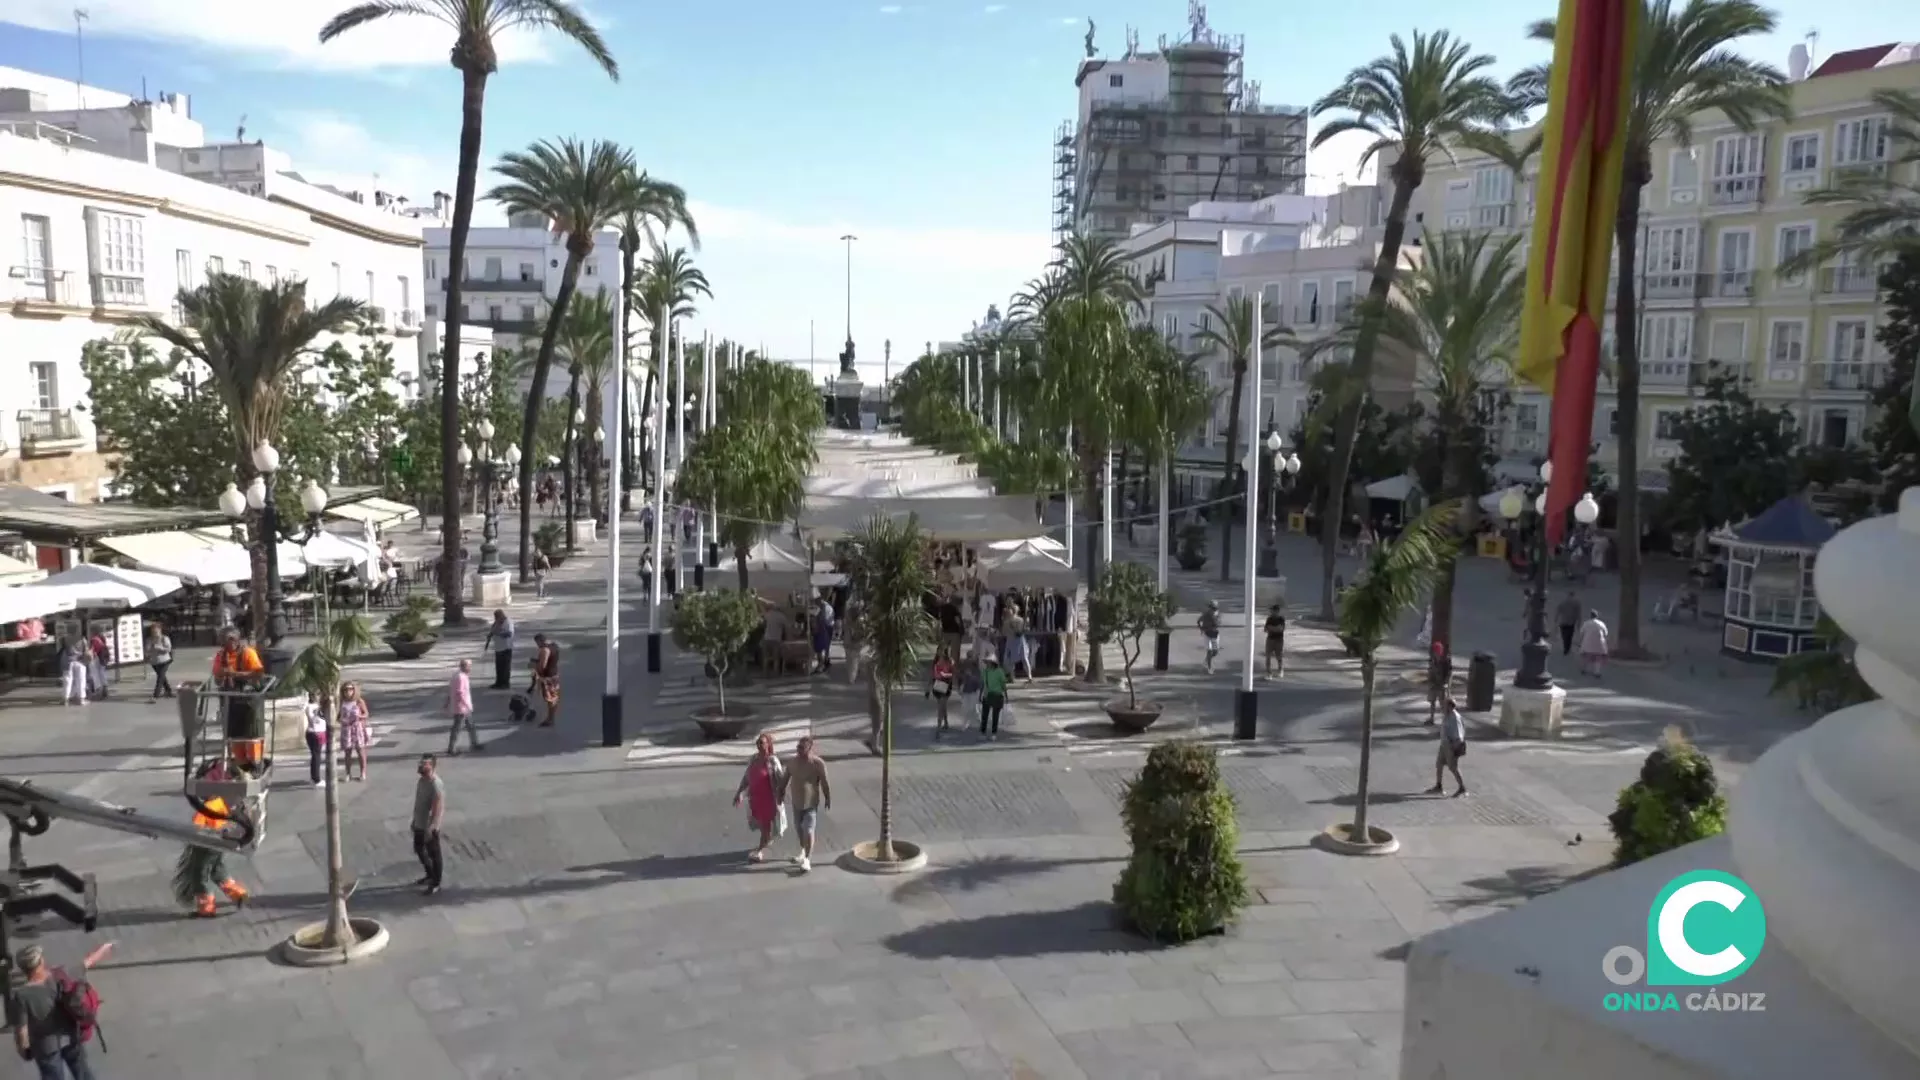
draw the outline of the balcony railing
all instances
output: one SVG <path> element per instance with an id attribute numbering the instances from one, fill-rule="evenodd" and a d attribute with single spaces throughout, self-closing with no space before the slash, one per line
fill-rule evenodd
<path id="1" fill-rule="evenodd" d="M 421 313 L 415 309 L 407 308 L 399 311 L 399 325 L 408 328 L 418 328 L 421 324 Z"/>
<path id="2" fill-rule="evenodd" d="M 92 283 L 93 303 L 100 307 L 123 307 L 146 308 L 146 298 L 144 278 L 139 276 L 117 275 L 99 273 L 93 275 Z"/>
<path id="3" fill-rule="evenodd" d="M 1714 277 L 1714 295 L 1720 298 L 1751 298 L 1754 290 L 1754 272 L 1749 269 L 1744 270 L 1721 270 Z"/>
<path id="4" fill-rule="evenodd" d="M 1293 325 L 1310 326 L 1315 326 L 1319 325 L 1323 311 L 1322 305 L 1316 303 L 1309 305 L 1298 305 L 1294 308 Z"/>
<path id="5" fill-rule="evenodd" d="M 1722 206 L 1735 206 L 1759 203 L 1764 186 L 1764 177 L 1756 174 L 1747 176 L 1720 177 L 1711 181 L 1708 196 L 1709 205 Z"/>
<path id="6" fill-rule="evenodd" d="M 1333 323 L 1337 325 L 1346 322 L 1352 315 L 1355 307 L 1356 301 L 1350 298 L 1336 301 L 1333 307 L 1332 318 Z"/>
<path id="7" fill-rule="evenodd" d="M 1693 272 L 1658 271 L 1643 274 L 1642 287 L 1645 298 L 1650 300 L 1697 299 L 1705 295 L 1708 285 L 1709 275 Z"/>
<path id="8" fill-rule="evenodd" d="M 527 278 L 513 277 L 487 278 L 470 276 L 461 280 L 462 291 L 494 292 L 540 292 L 544 290 L 544 279 L 540 277 Z M 443 279 L 442 284 L 443 291 L 451 285 L 450 279 Z"/>
<path id="9" fill-rule="evenodd" d="M 1539 453 L 1546 449 L 1546 440 L 1544 434 L 1531 431 L 1508 431 L 1503 434 L 1502 440 L 1503 452 L 1510 454 Z"/>
<path id="10" fill-rule="evenodd" d="M 1648 386 L 1673 387 L 1685 387 L 1693 384 L 1693 370 L 1698 362 L 1691 359 L 1643 359 L 1639 362 L 1642 384 Z"/>
<path id="11" fill-rule="evenodd" d="M 1836 184 L 1855 178 L 1881 177 L 1886 175 L 1890 163 L 1884 160 L 1835 164 L 1831 171 L 1833 180 Z"/>
<path id="12" fill-rule="evenodd" d="M 1889 376 L 1888 364 L 1868 361 L 1829 361 L 1813 364 L 1813 386 L 1819 389 L 1835 391 L 1869 391 L 1882 385 Z"/>
<path id="13" fill-rule="evenodd" d="M 472 324 L 484 326 L 496 333 L 514 334 L 524 336 L 536 336 L 544 332 L 544 321 L 539 319 L 502 319 L 488 319 L 466 320 Z"/>
<path id="14" fill-rule="evenodd" d="M 22 448 L 27 451 L 56 448 L 62 444 L 79 443 L 83 437 L 71 409 L 29 409 L 18 412 L 18 422 Z"/>
<path id="15" fill-rule="evenodd" d="M 60 305 L 72 305 L 70 276 L 67 271 L 44 266 L 13 266 L 8 269 L 8 299 L 13 303 Z"/>
<path id="16" fill-rule="evenodd" d="M 1478 205 L 1473 209 L 1473 219 L 1475 227 L 1484 228 L 1506 228 L 1511 222 L 1512 208 L 1511 204 Z"/>
<path id="17" fill-rule="evenodd" d="M 369 306 L 367 310 L 367 321 L 377 327 L 384 327 L 388 321 L 388 309 L 378 306 Z"/>
<path id="18" fill-rule="evenodd" d="M 1841 266 L 1823 270 L 1821 276 L 1821 293 L 1828 295 L 1843 295 L 1868 297 L 1876 293 L 1879 273 L 1877 267 Z"/>

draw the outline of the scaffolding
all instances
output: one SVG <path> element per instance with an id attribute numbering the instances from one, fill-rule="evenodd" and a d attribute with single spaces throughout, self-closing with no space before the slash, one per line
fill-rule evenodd
<path id="1" fill-rule="evenodd" d="M 1135 224 L 1152 224 L 1183 216 L 1195 202 L 1249 201 L 1275 194 L 1299 194 L 1305 189 L 1306 110 L 1261 103 L 1258 82 L 1244 78 L 1244 37 L 1217 33 L 1207 24 L 1204 4 L 1190 0 L 1188 33 L 1176 42 L 1161 35 L 1156 53 L 1139 53 L 1136 34 L 1129 29 L 1127 61 L 1166 65 L 1165 95 L 1093 99 L 1077 126 L 1064 123 L 1055 135 L 1053 228 L 1057 239 L 1073 230 L 1123 239 Z M 1088 60 L 1081 64 L 1080 81 L 1102 68 L 1102 61 Z"/>

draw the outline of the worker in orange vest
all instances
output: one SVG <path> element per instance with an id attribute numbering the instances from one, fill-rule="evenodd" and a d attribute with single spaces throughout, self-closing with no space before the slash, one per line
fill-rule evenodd
<path id="1" fill-rule="evenodd" d="M 213 674 L 216 685 L 222 689 L 237 689 L 242 683 L 255 679 L 264 674 L 264 666 L 256 649 L 243 641 L 236 631 L 229 630 L 224 636 L 222 648 L 214 655 Z"/>
<path id="2" fill-rule="evenodd" d="M 246 903 L 250 895 L 247 889 L 227 873 L 222 851 L 188 844 L 177 861 L 173 884 L 176 899 L 184 906 L 191 906 L 196 917 L 206 918 L 218 915 L 216 889 L 238 908 Z M 197 827 L 212 833 L 219 833 L 226 822 L 229 811 L 224 799 L 217 796 L 206 801 L 204 811 L 196 810 L 193 823 Z M 217 762 L 205 774 L 207 779 L 220 780 L 227 778 L 224 765 Z"/>

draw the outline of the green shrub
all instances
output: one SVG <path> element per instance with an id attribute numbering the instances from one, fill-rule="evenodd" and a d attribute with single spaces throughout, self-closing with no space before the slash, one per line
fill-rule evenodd
<path id="1" fill-rule="evenodd" d="M 1728 804 L 1720 792 L 1712 763 L 1706 754 L 1690 744 L 1675 730 L 1668 730 L 1665 745 L 1649 754 L 1638 779 L 1619 793 L 1616 810 L 1609 816 L 1609 824 L 1616 841 L 1615 864 L 1629 864 L 1723 832 Z"/>
<path id="2" fill-rule="evenodd" d="M 674 613 L 671 630 L 672 640 L 678 648 L 701 655 L 706 660 L 706 669 L 716 688 L 720 713 L 726 715 L 725 686 L 726 676 L 734 658 L 761 628 L 764 617 L 755 594 L 744 591 L 714 590 L 687 594 L 680 601 Z"/>
<path id="3" fill-rule="evenodd" d="M 1208 544 L 1209 536 L 1206 526 L 1197 522 L 1191 522 L 1180 529 L 1175 555 L 1182 568 L 1190 571 L 1203 569 L 1208 558 L 1206 549 Z"/>
<path id="4" fill-rule="evenodd" d="M 413 641 L 436 638 L 437 634 L 431 626 L 430 619 L 440 608 L 440 600 L 434 596 L 414 595 L 407 598 L 403 607 L 389 615 L 384 622 L 384 633 L 389 637 L 405 641 Z"/>
<path id="5" fill-rule="evenodd" d="M 533 536 L 533 542 L 536 549 L 552 558 L 564 553 L 565 541 L 563 525 L 555 522 L 549 522 L 536 527 Z"/>
<path id="6" fill-rule="evenodd" d="M 1244 870 L 1237 857 L 1237 827 L 1234 803 L 1221 778 L 1217 757 L 1211 746 L 1189 741 L 1172 741 L 1155 746 L 1139 776 L 1128 785 L 1121 812 L 1133 852 L 1114 889 L 1114 901 L 1127 925 L 1155 941 L 1183 942 L 1222 929 L 1247 902 L 1248 892 Z"/>

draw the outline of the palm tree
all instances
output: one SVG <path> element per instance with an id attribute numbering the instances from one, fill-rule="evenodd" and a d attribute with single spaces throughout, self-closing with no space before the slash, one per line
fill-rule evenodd
<path id="1" fill-rule="evenodd" d="M 711 290 L 705 274 L 694 265 L 684 248 L 657 251 L 639 268 L 633 296 L 635 307 L 650 326 L 651 365 L 642 397 L 643 402 L 651 403 L 655 401 L 654 382 L 656 378 L 667 379 L 670 375 L 670 331 L 675 321 L 691 317 L 696 312 L 695 297 L 711 297 Z M 666 437 L 667 425 L 663 422 L 654 433 L 654 437 Z M 672 415 L 678 412 L 677 405 L 667 411 Z"/>
<path id="2" fill-rule="evenodd" d="M 1367 821 L 1374 717 L 1373 710 L 1377 670 L 1377 650 L 1395 630 L 1408 612 L 1416 610 L 1431 590 L 1458 543 L 1454 528 L 1457 505 L 1450 503 L 1437 504 L 1408 524 L 1396 540 L 1376 545 L 1356 580 L 1339 596 L 1338 613 L 1341 636 L 1350 649 L 1360 655 L 1363 691 L 1360 759 L 1356 789 L 1355 816 L 1347 839 L 1357 843 L 1371 843 L 1373 835 Z"/>
<path id="3" fill-rule="evenodd" d="M 1252 298 L 1242 295 L 1229 297 L 1224 305 L 1209 305 L 1207 322 L 1198 335 L 1199 340 L 1230 359 L 1233 378 L 1226 429 L 1225 474 L 1230 479 L 1239 460 L 1237 453 L 1246 373 L 1256 344 L 1268 348 L 1291 341 L 1291 336 L 1276 323 L 1256 332 Z M 1220 581 L 1229 582 L 1231 567 L 1231 518 L 1221 537 Z M 1255 522 L 1248 521 L 1245 527 L 1247 544 L 1251 545 Z"/>
<path id="4" fill-rule="evenodd" d="M 1441 498 L 1462 500 L 1461 530 L 1471 533 L 1477 508 L 1479 468 L 1489 398 L 1510 382 L 1525 294 L 1525 267 L 1518 257 L 1519 233 L 1496 239 L 1486 233 L 1444 232 L 1427 237 L 1423 258 L 1403 272 L 1395 301 L 1383 314 L 1382 335 L 1411 354 L 1424 375 L 1440 446 Z M 1454 583 L 1459 541 L 1448 547 L 1433 597 L 1433 640 L 1450 644 Z"/>
<path id="5" fill-rule="evenodd" d="M 1434 155 L 1452 156 L 1451 146 L 1475 132 L 1492 131 L 1520 114 L 1520 105 L 1486 72 L 1495 61 L 1442 31 L 1430 35 L 1415 31 L 1410 47 L 1398 34 L 1391 37 L 1391 54 L 1352 70 L 1341 85 L 1312 105 L 1311 114 L 1345 113 L 1323 125 L 1313 138 L 1313 148 L 1350 131 L 1366 132 L 1374 140 L 1361 155 L 1361 166 L 1377 155 L 1388 155 L 1384 170 L 1394 186 L 1365 304 L 1359 306 L 1359 324 L 1349 368 L 1357 392 L 1341 404 L 1334 426 L 1335 439 L 1322 522 L 1322 618 L 1334 615 L 1333 581 L 1354 443 L 1373 372 L 1380 325 L 1379 313 L 1385 310 L 1398 266 L 1413 195 L 1424 181 L 1428 162 Z"/>
<path id="6" fill-rule="evenodd" d="M 305 281 L 289 278 L 264 285 L 238 275 L 211 272 L 203 286 L 181 290 L 175 300 L 182 319 L 178 327 L 156 316 L 139 316 L 131 325 L 136 332 L 153 335 L 204 366 L 231 419 L 235 467 L 242 480 L 254 475 L 253 451 L 259 444 L 277 442 L 289 393 L 298 392 L 295 376 L 303 358 L 314 352 L 314 342 L 324 334 L 340 334 L 365 323 L 370 313 L 365 303 L 341 296 L 310 307 Z M 276 542 L 260 533 L 262 522 L 256 521 L 250 608 L 256 635 L 264 633 L 266 579 L 265 544 Z"/>
<path id="7" fill-rule="evenodd" d="M 1872 93 L 1873 104 L 1890 117 L 1885 136 L 1890 145 L 1884 169 L 1855 171 L 1828 187 L 1808 193 L 1804 200 L 1811 205 L 1846 205 L 1850 209 L 1834 223 L 1833 235 L 1791 258 L 1780 262 L 1779 274 L 1797 276 L 1835 259 L 1848 259 L 1855 267 L 1894 262 L 1904 256 L 1920 254 L 1920 184 L 1898 179 L 1903 168 L 1920 163 L 1920 94 L 1901 89 L 1884 89 Z"/>
<path id="8" fill-rule="evenodd" d="M 324 813 L 327 850 L 328 905 L 325 929 L 318 947 L 346 949 L 356 943 L 346 908 L 346 884 L 335 763 L 337 757 L 338 705 L 343 665 L 356 654 L 375 646 L 377 639 L 365 617 L 350 613 L 325 621 L 321 638 L 298 653 L 288 671 L 287 684 L 294 690 L 316 693 L 325 704 L 327 729 L 325 763 Z"/>
<path id="9" fill-rule="evenodd" d="M 1121 411 L 1137 423 L 1129 434 L 1152 463 L 1159 480 L 1156 500 L 1158 507 L 1157 542 L 1160 569 L 1166 568 L 1170 530 L 1169 483 L 1175 455 L 1183 440 L 1203 426 L 1218 397 L 1195 358 L 1183 355 L 1151 325 L 1133 329 L 1130 340 L 1138 355 L 1137 376 L 1128 387 L 1136 399 Z M 1162 590 L 1168 586 L 1164 578 L 1157 583 Z"/>
<path id="10" fill-rule="evenodd" d="M 876 862 L 897 861 L 892 815 L 891 768 L 894 690 L 919 677 L 936 638 L 936 625 L 923 600 L 933 586 L 927 540 L 913 515 L 903 523 L 877 515 L 853 541 L 854 556 L 850 564 L 850 591 L 861 601 L 861 636 L 868 674 L 880 700 L 882 718 L 880 828 L 875 854 Z"/>
<path id="11" fill-rule="evenodd" d="M 1742 39 L 1774 32 L 1775 13 L 1751 0 L 1689 0 L 1677 9 L 1671 0 L 1642 0 L 1644 8 L 1636 36 L 1630 110 L 1628 114 L 1623 185 L 1615 223 L 1615 247 L 1618 270 L 1613 307 L 1619 491 L 1616 510 L 1620 588 L 1617 655 L 1640 656 L 1640 570 L 1638 300 L 1635 271 L 1644 188 L 1654 179 L 1653 147 L 1664 140 L 1688 147 L 1698 116 L 1718 111 L 1739 131 L 1752 132 L 1765 120 L 1787 117 L 1791 105 L 1785 77 L 1777 68 L 1739 55 L 1733 48 Z M 1515 76 L 1509 88 L 1528 105 L 1545 102 L 1549 69 L 1539 65 Z M 1551 43 L 1556 29 L 1551 19 L 1532 25 L 1529 36 Z"/>
<path id="12" fill-rule="evenodd" d="M 600 425 L 601 387 L 611 363 L 613 349 L 612 302 L 604 288 L 583 297 L 568 309 L 557 338 L 556 354 L 566 360 L 569 376 L 563 462 L 566 543 L 572 543 L 575 514 L 575 469 L 577 440 L 582 437 L 572 417 L 580 410 L 583 380 L 586 387 L 585 415 L 589 424 Z M 600 507 L 597 488 L 598 454 L 588 459 L 590 507 Z"/>
<path id="13" fill-rule="evenodd" d="M 559 328 L 577 287 L 582 265 L 594 249 L 596 234 L 610 225 L 630 202 L 635 176 L 632 153 L 614 143 L 599 140 L 589 145 L 564 137 L 556 142 L 539 141 L 524 151 L 505 154 L 496 170 L 506 181 L 487 192 L 488 199 L 500 202 L 510 213 L 536 213 L 552 223 L 553 231 L 564 236 L 567 257 L 537 353 L 522 426 L 522 444 L 526 449 L 519 467 L 519 580 L 524 583 L 531 579 L 533 479 L 537 455 L 532 452 Z"/>
<path id="14" fill-rule="evenodd" d="M 445 277 L 443 372 L 440 389 L 441 485 L 447 512 L 443 514 L 443 558 L 447 566 L 457 565 L 461 542 L 456 498 L 464 471 L 456 458 L 460 447 L 459 352 L 466 248 L 474 210 L 483 128 L 485 92 L 488 78 L 498 70 L 497 36 L 514 31 L 555 31 L 578 44 L 611 79 L 618 81 L 618 65 L 595 27 L 570 0 L 371 0 L 338 13 L 321 28 L 318 39 L 325 44 L 349 30 L 393 16 L 427 16 L 455 33 L 449 60 L 462 76 L 461 125 L 458 166 Z M 445 624 L 452 627 L 464 621 L 464 602 L 456 575 L 445 575 Z M 527 460 L 533 459 L 532 446 L 527 445 Z"/>
<path id="15" fill-rule="evenodd" d="M 627 399 L 634 361 L 633 336 L 638 310 L 637 289 L 642 251 L 659 252 L 661 234 L 676 226 L 684 230 L 696 251 L 700 245 L 698 230 L 688 208 L 686 194 L 681 187 L 653 178 L 643 171 L 633 181 L 629 204 L 623 208 L 617 223 L 622 261 L 621 297 L 623 306 L 620 386 L 623 445 L 622 491 L 623 505 L 638 476 L 632 449 L 637 446 L 637 424 L 625 422 L 631 411 Z"/>

